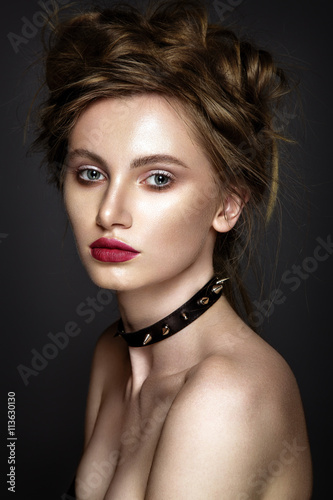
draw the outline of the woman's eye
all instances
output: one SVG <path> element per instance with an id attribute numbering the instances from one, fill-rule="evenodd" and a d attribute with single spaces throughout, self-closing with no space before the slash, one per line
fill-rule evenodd
<path id="1" fill-rule="evenodd" d="M 83 181 L 90 182 L 99 181 L 104 179 L 105 177 L 100 171 L 93 169 L 81 169 L 83 170 L 79 170 L 79 176 Z"/>
<path id="2" fill-rule="evenodd" d="M 168 187 L 169 187 L 173 180 L 170 174 L 164 173 L 157 173 L 150 175 L 146 180 L 146 184 L 147 184 L 152 187 L 162 189 Z"/>

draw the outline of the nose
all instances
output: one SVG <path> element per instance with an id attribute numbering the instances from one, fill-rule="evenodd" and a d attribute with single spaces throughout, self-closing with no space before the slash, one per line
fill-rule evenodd
<path id="1" fill-rule="evenodd" d="M 132 218 L 129 203 L 129 194 L 125 187 L 115 186 L 111 183 L 100 202 L 96 218 L 96 224 L 104 228 L 108 229 L 114 226 L 121 226 L 125 228 L 131 227 L 132 223 Z"/>

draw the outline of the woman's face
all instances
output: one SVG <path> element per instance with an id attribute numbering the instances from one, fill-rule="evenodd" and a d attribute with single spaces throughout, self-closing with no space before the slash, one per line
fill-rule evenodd
<path id="1" fill-rule="evenodd" d="M 64 185 L 64 201 L 73 230 L 81 259 L 93 281 L 100 287 L 119 290 L 135 289 L 173 279 L 183 275 L 192 278 L 204 274 L 209 277 L 213 273 L 212 256 L 216 235 L 215 224 L 218 219 L 221 205 L 210 165 L 203 152 L 194 142 L 187 127 L 177 111 L 162 97 L 154 95 L 142 95 L 120 99 L 103 99 L 91 104 L 81 115 L 70 136 Z M 130 246 L 136 253 L 104 247 L 118 245 L 113 241 L 100 241 L 91 247 L 93 243 L 103 238 L 117 240 Z"/>

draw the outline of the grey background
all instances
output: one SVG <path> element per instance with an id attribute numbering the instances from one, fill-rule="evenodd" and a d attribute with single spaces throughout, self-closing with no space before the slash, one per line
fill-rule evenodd
<path id="1" fill-rule="evenodd" d="M 9 32 L 22 36 L 23 17 L 31 21 L 42 8 L 37 1 L 12 0 L 1 4 L 1 84 L 0 105 L 1 140 L 0 253 L 1 275 L 1 400 L 3 461 L 1 468 L 1 498 L 11 498 L 5 484 L 8 467 L 6 463 L 6 418 L 7 392 L 15 391 L 17 404 L 16 416 L 17 434 L 17 499 L 60 499 L 70 482 L 81 453 L 85 402 L 93 347 L 99 335 L 117 316 L 115 300 L 95 314 L 94 319 L 88 323 L 89 316 L 79 316 L 77 306 L 87 308 L 87 298 L 96 298 L 99 290 L 90 282 L 78 260 L 70 231 L 63 237 L 66 219 L 59 197 L 52 187 L 46 186 L 44 174 L 38 167 L 41 158 L 26 156 L 27 147 L 23 145 L 23 128 L 26 115 L 37 86 L 38 67 L 29 69 L 40 48 L 40 29 L 30 32 L 30 39 L 15 52 L 7 37 Z M 319 237 L 325 240 L 332 234 L 332 77 L 331 2 L 299 2 L 295 0 L 245 0 L 224 2 L 228 6 L 237 5 L 231 14 L 233 19 L 258 41 L 279 53 L 288 54 L 297 65 L 305 68 L 299 70 L 304 118 L 291 118 L 291 127 L 300 144 L 288 150 L 294 164 L 301 172 L 310 194 L 299 204 L 292 198 L 284 201 L 281 254 L 276 276 L 276 284 L 287 298 L 263 323 L 263 335 L 288 361 L 298 381 L 305 409 L 313 458 L 315 482 L 313 499 L 318 500 L 331 497 L 332 443 L 331 415 L 328 407 L 331 397 L 332 375 L 332 256 L 318 264 L 318 268 L 301 281 L 297 291 L 280 281 L 282 274 L 312 256 Z M 50 341 L 47 334 L 61 332 L 69 321 L 77 322 L 81 330 L 38 375 L 29 377 L 26 386 L 17 370 L 17 365 L 31 366 L 32 348 L 40 352 Z M 210 2 L 213 19 L 218 19 L 214 5 Z"/>

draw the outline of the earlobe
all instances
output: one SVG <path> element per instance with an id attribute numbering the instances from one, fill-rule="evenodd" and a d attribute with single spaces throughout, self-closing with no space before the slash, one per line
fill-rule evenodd
<path id="1" fill-rule="evenodd" d="M 215 216 L 213 223 L 213 228 L 218 232 L 227 232 L 233 228 L 238 220 L 241 213 L 244 205 L 244 201 L 238 196 L 234 195 L 229 195 L 224 201 L 219 208 Z"/>

